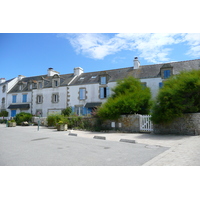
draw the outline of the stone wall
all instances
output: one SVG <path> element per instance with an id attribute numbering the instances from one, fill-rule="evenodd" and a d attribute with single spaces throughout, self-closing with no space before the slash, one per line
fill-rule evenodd
<path id="1" fill-rule="evenodd" d="M 139 115 L 137 114 L 133 115 L 121 115 L 121 117 L 117 120 L 109 120 L 105 121 L 102 125 L 102 128 L 105 129 L 114 131 L 114 130 L 123 132 L 127 132 L 136 133 L 140 132 L 140 130 Z"/>
<path id="2" fill-rule="evenodd" d="M 191 113 L 189 114 L 184 114 L 184 116 L 179 118 L 178 118 L 171 123 L 167 124 L 164 124 L 160 125 L 154 124 L 154 131 L 152 131 L 156 134 L 171 134 L 196 135 L 200 135 L 200 113 Z"/>

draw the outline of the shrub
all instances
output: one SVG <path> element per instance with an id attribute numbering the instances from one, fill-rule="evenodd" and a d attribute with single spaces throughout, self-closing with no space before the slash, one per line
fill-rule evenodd
<path id="1" fill-rule="evenodd" d="M 48 126 L 56 126 L 58 123 L 59 122 L 63 121 L 61 122 L 64 123 L 68 124 L 68 120 L 65 116 L 64 118 L 64 115 L 58 114 L 50 114 L 52 115 L 48 115 L 47 120 Z"/>
<path id="2" fill-rule="evenodd" d="M 65 116 L 70 116 L 72 113 L 72 108 L 70 107 L 65 108 L 67 109 L 62 110 L 62 114 Z"/>
<path id="3" fill-rule="evenodd" d="M 28 121 L 26 122 L 31 122 L 32 118 L 32 114 L 23 112 L 20 113 L 15 116 L 15 120 L 18 125 L 21 125 L 23 123 L 21 122 Z"/>
<path id="4" fill-rule="evenodd" d="M 5 111 L 1 111 L 0 113 L 0 117 L 8 117 L 8 112 L 4 110 Z"/>
<path id="5" fill-rule="evenodd" d="M 199 102 L 200 96 L 200 70 L 194 70 L 185 72 L 187 71 L 182 72 L 179 74 L 170 78 L 166 81 L 164 82 L 164 86 L 160 90 L 157 97 L 152 110 L 152 118 L 153 123 L 157 124 L 164 123 L 168 123 L 174 120 L 175 118 L 180 117 L 185 113 L 191 113 L 200 112 L 200 100 Z"/>
<path id="6" fill-rule="evenodd" d="M 136 113 L 143 114 L 148 114 L 151 107 L 151 93 L 149 88 L 147 87 L 142 86 L 141 82 L 139 80 L 132 77 L 129 77 L 117 82 L 116 88 L 112 89 L 113 93 L 111 97 L 108 98 L 107 102 L 106 102 L 98 109 L 97 114 L 99 116 L 103 119 L 117 119 L 121 116 L 119 115 L 128 114 L 132 114 Z"/>

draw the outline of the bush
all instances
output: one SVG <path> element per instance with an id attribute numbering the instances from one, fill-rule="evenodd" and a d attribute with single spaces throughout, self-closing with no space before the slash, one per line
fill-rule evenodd
<path id="1" fill-rule="evenodd" d="M 164 86 L 160 90 L 157 97 L 152 110 L 152 120 L 154 124 L 168 123 L 174 120 L 175 118 L 180 117 L 185 113 L 193 113 L 200 112 L 200 70 L 193 70 L 185 72 L 187 71 L 182 72 L 179 74 L 170 78 L 166 81 L 164 82 Z"/>
<path id="2" fill-rule="evenodd" d="M 113 93 L 111 97 L 108 98 L 107 102 L 106 102 L 98 109 L 97 114 L 99 116 L 103 119 L 113 119 L 113 120 L 117 119 L 121 116 L 119 115 L 128 114 L 132 114 L 136 113 L 141 114 L 148 114 L 151 107 L 151 93 L 149 88 L 147 87 L 142 86 L 141 82 L 139 80 L 132 77 L 129 77 L 123 80 L 119 81 L 118 81 L 116 86 L 113 90 L 112 88 Z"/>
<path id="3" fill-rule="evenodd" d="M 65 116 L 64 118 L 64 115 L 58 114 L 50 114 L 52 115 L 48 115 L 47 120 L 47 121 L 48 126 L 54 126 L 54 127 L 59 123 L 57 122 L 61 122 L 65 124 L 65 123 L 68 124 L 68 120 Z"/>
<path id="4" fill-rule="evenodd" d="M 23 123 L 21 122 L 28 121 L 26 122 L 31 122 L 32 118 L 32 114 L 23 112 L 20 113 L 15 116 L 15 120 L 17 124 L 17 125 L 21 125 Z"/>
<path id="5" fill-rule="evenodd" d="M 0 117 L 8 117 L 8 112 L 6 111 L 1 111 L 0 113 Z"/>
<path id="6" fill-rule="evenodd" d="M 67 109 L 62 110 L 62 114 L 65 116 L 70 116 L 72 113 L 72 108 L 70 107 L 65 108 Z"/>

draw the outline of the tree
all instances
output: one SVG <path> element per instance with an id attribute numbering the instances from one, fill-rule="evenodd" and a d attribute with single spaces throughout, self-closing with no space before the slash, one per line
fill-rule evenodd
<path id="1" fill-rule="evenodd" d="M 133 77 L 128 77 L 123 80 L 118 81 L 116 87 L 112 89 L 113 93 L 103 105 L 99 108 L 97 113 L 100 118 L 105 119 L 117 119 L 121 116 L 119 115 L 128 114 L 132 114 L 137 113 L 142 114 L 146 114 L 149 112 L 151 105 L 151 93 L 149 88 L 144 86 L 142 86 L 141 82 Z"/>
<path id="2" fill-rule="evenodd" d="M 175 118 L 180 117 L 185 113 L 193 113 L 200 112 L 200 70 L 192 70 L 190 71 L 184 71 L 179 74 L 175 76 L 173 76 L 166 81 L 164 82 L 164 86 L 160 90 L 158 94 L 152 110 L 152 118 L 153 123 L 157 124 L 164 123 L 168 123 L 174 120 Z"/>

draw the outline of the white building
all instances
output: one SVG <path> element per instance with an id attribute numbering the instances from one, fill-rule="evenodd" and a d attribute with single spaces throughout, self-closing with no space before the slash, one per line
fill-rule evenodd
<path id="1" fill-rule="evenodd" d="M 8 103 L 7 94 L 15 85 L 18 81 L 19 80 L 18 78 L 14 78 L 10 80 L 7 80 L 6 82 L 5 78 L 0 78 L 0 112 L 4 110 L 7 110 L 8 111 L 7 107 Z"/>
<path id="2" fill-rule="evenodd" d="M 46 117 L 49 114 L 57 112 L 61 112 L 65 108 L 70 106 L 77 115 L 86 115 L 91 113 L 92 109 L 100 105 L 105 102 L 111 93 L 111 89 L 115 86 L 117 81 L 129 76 L 132 76 L 139 79 L 141 83 L 151 89 L 152 97 L 155 98 L 160 87 L 162 87 L 164 81 L 172 75 L 177 74 L 182 70 L 200 69 L 200 59 L 194 60 L 177 62 L 149 65 L 141 65 L 137 57 L 135 57 L 132 67 L 123 68 L 111 70 L 94 72 L 84 73 L 83 69 L 79 67 L 75 68 L 73 73 L 61 75 L 50 67 L 46 75 L 31 77 L 24 77 L 8 92 L 7 99 L 7 107 L 11 116 L 15 116 L 16 113 L 22 112 L 29 112 L 34 115 Z M 1 96 L 0 96 L 2 100 L 3 96 L 0 92 Z"/>

